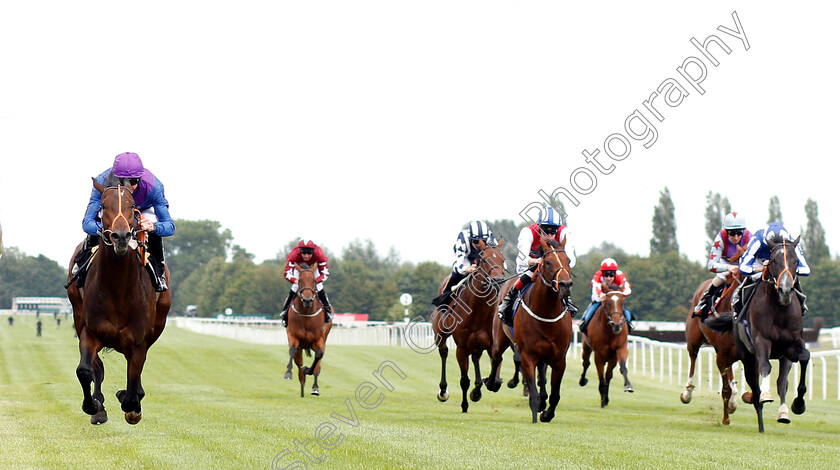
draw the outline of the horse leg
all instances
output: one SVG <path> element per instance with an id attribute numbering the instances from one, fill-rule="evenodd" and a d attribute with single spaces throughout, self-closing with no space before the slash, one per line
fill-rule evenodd
<path id="1" fill-rule="evenodd" d="M 541 412 L 545 410 L 546 408 L 548 396 L 546 389 L 546 383 L 547 379 L 546 372 L 547 364 L 544 362 L 540 362 L 537 367 L 538 371 L 538 376 L 539 398 L 540 398 L 539 405 L 539 411 Z"/>
<path id="2" fill-rule="evenodd" d="M 755 357 L 748 354 L 742 359 L 746 381 L 751 390 L 750 392 L 745 392 L 742 398 L 745 402 L 753 404 L 757 414 L 760 434 L 764 432 L 763 417 L 763 402 L 760 401 L 760 389 L 758 377 L 758 368 Z"/>
<path id="3" fill-rule="evenodd" d="M 469 365 L 468 354 L 465 347 L 456 347 L 456 357 L 461 373 L 459 382 L 462 392 L 462 400 L 461 404 L 462 412 L 466 413 L 468 409 L 467 393 L 470 385 L 470 381 L 468 373 Z"/>
<path id="4" fill-rule="evenodd" d="M 596 369 L 598 370 L 599 378 L 599 390 L 601 397 L 601 409 L 607 406 L 609 402 L 608 392 L 609 390 L 609 383 L 612 377 L 612 370 L 615 365 L 615 360 L 612 359 L 607 362 L 601 361 L 596 356 Z"/>
<path id="5" fill-rule="evenodd" d="M 101 345 L 87 330 L 83 328 L 79 337 L 80 362 L 76 370 L 76 374 L 82 388 L 83 394 L 83 399 L 82 410 L 87 414 L 92 416 L 99 412 L 102 406 L 101 402 L 97 402 L 91 395 L 91 384 L 95 379 L 93 364 L 97 355 Z"/>
<path id="6" fill-rule="evenodd" d="M 736 377 L 739 363 L 735 360 L 727 369 L 727 379 L 729 383 L 731 392 L 730 394 L 730 398 L 727 404 L 727 410 L 729 414 L 735 413 L 737 409 L 737 402 L 738 390 Z"/>
<path id="7" fill-rule="evenodd" d="M 536 362 L 527 354 L 523 354 L 521 358 L 523 382 L 525 386 L 529 391 L 529 404 L 532 414 L 532 423 L 536 423 L 539 404 L 539 398 L 535 378 Z"/>
<path id="8" fill-rule="evenodd" d="M 313 367 L 313 374 L 314 381 L 312 389 L 310 393 L 315 396 L 319 396 L 320 392 L 318 382 L 318 378 L 320 373 L 321 367 L 321 363 L 319 363 Z M 323 354 L 323 348 L 322 350 L 322 356 Z"/>
<path id="9" fill-rule="evenodd" d="M 804 397 L 807 390 L 806 385 L 806 375 L 807 368 L 810 358 L 810 353 L 804 345 L 805 344 L 801 344 L 799 354 L 800 374 L 800 378 L 797 390 L 797 396 L 794 400 L 792 406 L 792 410 L 795 414 L 799 415 L 805 412 L 806 407 Z"/>
<path id="10" fill-rule="evenodd" d="M 628 375 L 627 360 L 629 352 L 626 344 L 618 351 L 619 369 L 624 379 L 624 392 L 634 393 L 634 390 L 629 380 Z"/>
<path id="11" fill-rule="evenodd" d="M 591 365 L 590 359 L 592 351 L 591 347 L 587 344 L 583 342 L 582 351 L 582 366 L 583 370 L 578 384 L 582 387 L 588 384 L 588 380 L 585 376 L 589 366 Z"/>
<path id="12" fill-rule="evenodd" d="M 303 366 L 302 370 L 305 375 L 313 375 L 315 369 L 321 364 L 319 364 L 324 354 L 324 347 L 315 350 L 315 357 L 311 367 Z"/>
<path id="13" fill-rule="evenodd" d="M 753 341 L 755 352 L 756 362 L 758 369 L 758 373 L 760 377 L 760 390 L 761 394 L 759 400 L 762 403 L 774 401 L 770 388 L 770 375 L 772 368 L 769 358 L 770 356 L 771 345 L 770 341 L 757 336 Z"/>
<path id="14" fill-rule="evenodd" d="M 91 417 L 91 424 L 97 425 L 102 424 L 108 421 L 107 413 L 104 406 L 104 396 L 102 393 L 101 386 L 104 379 L 104 365 L 100 357 L 96 354 L 93 361 L 94 385 L 93 400 L 100 402 L 100 410 Z"/>
<path id="15" fill-rule="evenodd" d="M 287 370 L 283 378 L 287 380 L 292 380 L 292 367 L 294 358 L 297 352 L 297 346 L 290 346 L 289 351 L 289 360 L 287 366 Z"/>
<path id="16" fill-rule="evenodd" d="M 777 422 L 785 424 L 790 423 L 790 418 L 788 406 L 786 404 L 786 395 L 788 387 L 788 377 L 792 364 L 790 360 L 784 357 L 779 357 L 779 374 L 777 380 L 777 391 L 780 401 L 778 412 Z"/>
<path id="17" fill-rule="evenodd" d="M 482 396 L 481 389 L 483 382 L 481 379 L 480 368 L 480 358 L 482 354 L 482 350 L 478 350 L 472 354 L 472 359 L 474 370 L 475 377 L 474 388 L 470 394 L 470 398 L 474 403 L 480 400 Z"/>
<path id="18" fill-rule="evenodd" d="M 565 356 L 563 356 L 558 363 L 552 367 L 551 384 L 551 393 L 549 399 L 549 404 L 548 409 L 541 414 L 540 419 L 543 422 L 550 422 L 555 415 L 555 411 L 560 398 L 560 388 L 566 365 Z"/>
<path id="19" fill-rule="evenodd" d="M 489 376 L 483 379 L 483 383 L 488 390 L 492 392 L 498 392 L 501 386 L 501 378 L 500 378 L 502 358 L 502 354 L 495 346 L 490 350 L 491 364 L 490 369 L 491 371 Z"/>
<path id="20" fill-rule="evenodd" d="M 141 405 L 141 401 L 144 395 L 141 385 L 140 379 L 146 358 L 146 347 L 144 343 L 133 348 L 127 355 L 127 382 L 126 389 L 117 392 L 117 397 L 125 414 L 125 419 L 127 423 L 134 425 L 138 423 L 142 419 Z"/>
<path id="21" fill-rule="evenodd" d="M 718 369 L 720 373 L 722 387 L 721 388 L 721 397 L 723 401 L 723 414 L 722 425 L 730 425 L 729 412 L 729 403 L 731 402 L 732 392 L 731 383 L 733 374 L 732 373 L 728 359 L 719 351 L 716 356 L 716 361 Z"/>
<path id="22" fill-rule="evenodd" d="M 300 395 L 302 399 L 305 396 L 304 391 L 306 376 L 304 370 L 305 368 L 303 364 L 303 349 L 297 349 L 294 359 L 295 364 L 298 370 L 298 375 L 300 386 Z"/>
<path id="23" fill-rule="evenodd" d="M 441 402 L 446 402 L 449 398 L 449 394 L 447 390 L 446 371 L 446 362 L 448 355 L 448 347 L 446 344 L 446 338 L 443 337 L 439 345 L 439 353 L 441 360 L 441 379 L 439 385 L 440 390 L 437 395 L 437 399 Z"/>
<path id="24" fill-rule="evenodd" d="M 512 378 L 508 381 L 507 386 L 509 388 L 514 388 L 518 386 L 520 382 L 521 366 L 521 356 L 520 352 L 518 348 L 515 344 L 510 344 L 514 354 L 513 360 L 514 364 L 514 373 Z"/>
<path id="25" fill-rule="evenodd" d="M 682 403 L 687 404 L 691 402 L 694 388 L 695 370 L 696 361 L 699 350 L 699 346 L 692 345 L 688 345 L 690 363 L 689 368 L 689 376 L 685 391 L 681 393 L 680 398 Z"/>

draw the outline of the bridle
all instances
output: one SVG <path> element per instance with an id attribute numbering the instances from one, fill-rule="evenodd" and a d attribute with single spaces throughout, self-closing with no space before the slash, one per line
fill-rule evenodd
<path id="1" fill-rule="evenodd" d="M 609 324 L 621 326 L 626 322 L 626 318 L 623 311 L 617 310 L 613 312 L 608 312 L 606 306 L 607 302 L 606 299 L 610 297 L 610 296 L 623 295 L 623 293 L 619 291 L 610 291 L 605 294 L 605 300 L 602 305 L 603 312 L 607 316 Z M 619 315 L 620 319 L 617 323 L 612 320 L 613 315 Z M 609 302 L 611 305 L 615 303 L 617 308 L 617 302 Z"/>
<path id="2" fill-rule="evenodd" d="M 792 285 L 794 285 L 797 277 L 795 272 L 791 271 L 788 265 L 788 256 L 787 249 L 788 245 L 794 246 L 789 241 L 785 240 L 779 245 L 774 246 L 771 252 L 770 262 L 763 272 L 762 279 L 774 285 L 777 292 L 778 292 L 780 288 L 779 281 L 784 275 L 786 272 L 792 278 Z M 781 245 L 783 252 L 783 258 L 784 262 L 783 269 L 778 276 L 774 276 L 770 271 L 769 266 L 776 263 L 773 256 Z"/>
<path id="3" fill-rule="evenodd" d="M 308 286 L 302 287 L 300 285 L 300 279 L 298 279 L 298 289 L 297 296 L 302 302 L 304 301 L 302 295 L 304 292 L 309 291 L 312 293 L 313 299 L 317 298 L 317 288 Z M 323 306 L 313 313 L 303 313 L 298 310 L 295 305 L 295 301 L 292 304 L 292 309 L 297 315 L 305 317 L 313 317 L 319 314 L 323 310 Z"/>
<path id="4" fill-rule="evenodd" d="M 565 271 L 571 279 L 573 273 L 566 267 L 560 258 L 558 253 L 565 253 L 565 249 L 554 249 L 544 253 L 538 269 L 539 270 L 540 278 L 544 285 L 548 286 L 554 293 L 560 293 L 559 286 L 559 281 L 558 279 L 561 273 Z M 545 261 L 545 257 L 552 253 L 560 266 L 554 274 L 547 278 L 543 268 Z"/>
<path id="5" fill-rule="evenodd" d="M 483 256 L 486 250 L 493 248 L 499 249 L 498 245 L 485 244 L 487 245 L 479 251 L 478 269 L 470 275 L 477 277 L 476 273 L 480 272 L 484 274 L 484 279 L 481 280 L 483 287 L 488 288 L 500 285 L 506 281 L 504 278 L 504 267 L 494 263 L 485 256 Z M 502 278 L 493 278 L 492 275 L 494 271 L 498 271 L 502 274 Z M 482 265 L 488 264 L 490 270 L 483 269 Z"/>
<path id="6" fill-rule="evenodd" d="M 105 193 L 110 190 L 117 190 L 118 200 L 118 212 L 111 224 L 111 228 L 121 219 L 125 221 L 126 225 L 130 228 L 130 232 L 131 236 L 129 240 L 137 240 L 137 227 L 140 215 L 139 211 L 132 200 L 132 211 L 133 215 L 131 223 L 123 212 L 123 190 L 129 190 L 122 186 L 112 186 L 107 188 L 102 192 L 101 196 L 104 200 Z M 103 243 L 108 246 L 113 246 L 114 242 L 110 239 L 113 232 L 110 227 L 106 229 L 103 227 L 99 232 Z M 102 206 L 100 204 L 100 211 L 102 210 Z"/>

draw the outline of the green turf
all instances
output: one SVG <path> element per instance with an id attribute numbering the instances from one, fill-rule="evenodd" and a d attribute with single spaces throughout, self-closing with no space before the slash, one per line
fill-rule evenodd
<path id="1" fill-rule="evenodd" d="M 116 351 L 105 355 L 106 378 L 103 386 L 110 422 L 94 427 L 81 409 L 81 390 L 74 374 L 78 361 L 77 343 L 67 322 L 57 329 L 51 319 L 45 321 L 43 337 L 36 337 L 33 317 L 19 317 L 13 327 L 0 323 L 0 468 L 271 468 L 273 458 L 287 449 L 291 452 L 275 462 L 277 468 L 294 468 L 297 460 L 312 468 L 688 468 L 836 468 L 840 447 L 840 401 L 809 399 L 807 412 L 786 426 L 774 421 L 775 405 L 765 407 L 766 434 L 758 435 L 754 410 L 742 403 L 728 427 L 720 426 L 721 404 L 718 395 L 696 391 L 693 403 L 683 406 L 678 397 L 682 387 L 631 375 L 636 394 L 622 393 L 614 380 L 610 406 L 601 410 L 593 371 L 587 388 L 577 386 L 580 364 L 570 360 L 555 420 L 548 424 L 531 424 L 529 406 L 519 390 L 502 389 L 497 395 L 489 392 L 465 414 L 461 413 L 457 368 L 452 354 L 449 361 L 450 401 L 441 404 L 435 399 L 440 363 L 437 353 L 422 355 L 406 348 L 328 346 L 321 377 L 321 397 L 309 396 L 310 382 L 302 399 L 298 382 L 281 380 L 289 356 L 281 348 L 255 345 L 193 333 L 170 326 L 150 352 L 144 373 L 143 419 L 136 427 L 126 424 L 113 393 L 125 384 L 125 361 Z M 390 392 L 371 374 L 385 361 L 393 361 L 406 375 L 405 381 L 389 370 L 383 374 L 395 389 Z M 374 409 L 365 409 L 355 395 L 367 382 L 379 387 L 366 401 L 382 400 Z M 297 450 L 295 441 L 308 450 L 310 458 Z"/>

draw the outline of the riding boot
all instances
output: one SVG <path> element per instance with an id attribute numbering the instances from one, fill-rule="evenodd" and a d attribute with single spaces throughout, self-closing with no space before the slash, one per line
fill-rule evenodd
<path id="1" fill-rule="evenodd" d="M 330 304 L 326 293 L 324 289 L 318 291 L 318 297 L 322 305 L 325 312 L 325 323 L 331 322 L 333 315 L 333 310 Z"/>
<path id="2" fill-rule="evenodd" d="M 701 300 L 696 307 L 692 317 L 699 316 L 703 320 L 712 312 L 714 311 L 714 299 L 725 287 L 725 283 L 720 286 L 709 285 L 704 294 Z"/>
<path id="3" fill-rule="evenodd" d="M 98 246 L 100 238 L 99 235 L 92 235 L 88 234 L 85 239 L 79 252 L 76 256 L 74 261 L 75 263 L 72 269 L 73 276 L 76 276 L 76 284 L 79 289 L 83 288 L 88 272 L 89 265 L 93 255 L 93 248 Z M 69 283 L 64 287 L 66 288 Z"/>
<path id="4" fill-rule="evenodd" d="M 516 287 L 519 283 L 518 281 L 508 292 L 499 305 L 498 310 L 498 315 L 505 325 L 512 326 L 512 319 L 513 313 L 512 308 L 514 300 L 519 293 L 521 288 Z"/>
<path id="5" fill-rule="evenodd" d="M 287 325 L 288 313 L 290 306 L 296 295 L 296 293 L 294 290 L 290 290 L 281 312 L 280 319 L 284 327 L 288 326 Z"/>
<path id="6" fill-rule="evenodd" d="M 801 305 L 802 315 L 804 316 L 808 309 L 806 305 L 806 301 L 807 297 L 802 290 L 799 281 L 798 277 L 797 277 L 794 284 L 793 289 L 799 299 Z"/>
<path id="7" fill-rule="evenodd" d="M 149 263 L 152 269 L 152 276 L 155 287 L 155 291 L 160 293 L 168 290 L 168 288 L 165 277 L 165 266 L 162 239 L 163 238 L 150 232 L 148 236 Z"/>
<path id="8" fill-rule="evenodd" d="M 466 275 L 453 271 L 450 276 L 448 281 L 441 294 L 432 300 L 432 304 L 436 307 L 443 305 L 448 305 L 451 300 L 453 294 L 452 289 L 457 284 L 466 277 Z"/>

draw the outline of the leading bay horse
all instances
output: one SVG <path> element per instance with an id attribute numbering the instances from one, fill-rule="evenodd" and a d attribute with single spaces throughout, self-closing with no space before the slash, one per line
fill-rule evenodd
<path id="1" fill-rule="evenodd" d="M 523 379 L 529 390 L 529 402 L 532 414 L 532 422 L 537 423 L 537 414 L 545 405 L 545 392 L 538 394 L 535 372 L 538 368 L 543 371 L 546 365 L 551 367 L 551 391 L 548 400 L 548 408 L 543 410 L 540 416 L 541 422 L 548 422 L 553 419 L 560 396 L 560 387 L 566 364 L 566 355 L 573 337 L 571 316 L 565 306 L 564 300 L 570 296 L 573 285 L 568 257 L 565 252 L 565 237 L 562 243 L 540 240 L 543 255 L 534 274 L 533 282 L 516 309 L 513 322 L 515 342 L 520 351 Z"/>
<path id="2" fill-rule="evenodd" d="M 314 383 L 311 391 L 311 395 L 319 395 L 318 377 L 320 373 L 322 359 L 324 354 L 327 337 L 331 329 L 332 323 L 325 323 L 325 312 L 317 294 L 316 270 L 318 265 L 306 268 L 296 265 L 295 269 L 299 272 L 297 294 L 290 306 L 287 324 L 287 334 L 290 357 L 284 379 L 292 379 L 292 361 L 297 365 L 301 392 L 303 398 L 306 375 L 314 375 Z M 303 366 L 302 354 L 304 350 L 311 356 L 311 350 L 315 350 L 315 357 L 311 367 Z"/>
<path id="3" fill-rule="evenodd" d="M 763 403 L 774 401 L 769 388 L 771 367 L 770 359 L 779 359 L 778 391 L 785 409 L 784 396 L 787 390 L 787 378 L 793 362 L 800 362 L 800 379 L 791 410 L 797 415 L 805 412 L 806 374 L 810 356 L 803 337 L 802 310 L 799 298 L 793 291 L 798 263 L 796 248 L 799 238 L 791 242 L 776 234 L 766 241 L 770 254 L 770 258 L 750 300 L 743 298 L 745 305 L 741 314 L 732 323 L 731 318 L 707 319 L 705 324 L 717 330 L 730 329 L 734 337 L 738 356 L 743 363 L 746 380 L 752 392 L 744 394 L 744 400 L 752 403 L 757 413 L 759 432 L 764 432 Z"/>
<path id="4" fill-rule="evenodd" d="M 68 285 L 68 297 L 73 308 L 76 333 L 79 339 L 80 361 L 76 373 L 83 390 L 83 411 L 91 416 L 91 424 L 101 424 L 108 421 L 101 387 L 104 377 L 104 366 L 98 354 L 102 348 L 112 348 L 123 354 L 127 362 L 127 387 L 116 394 L 128 424 L 136 424 L 142 419 L 141 402 L 145 394 L 141 382 L 141 375 L 148 351 L 163 331 L 171 302 L 171 292 L 156 293 L 141 250 L 137 249 L 146 234 L 138 231 L 138 215 L 130 189 L 121 186 L 105 187 L 94 179 L 93 186 L 101 195 L 101 210 L 102 230 L 99 243 L 90 265 L 84 289 L 79 289 L 74 281 Z M 81 248 L 80 243 L 71 260 L 68 279 L 72 278 L 73 261 Z M 168 266 L 164 275 L 169 285 Z M 91 381 L 95 387 L 91 395 Z"/>
<path id="5" fill-rule="evenodd" d="M 730 425 L 729 415 L 737 410 L 737 383 L 735 379 L 735 374 L 738 358 L 734 338 L 730 330 L 720 332 L 710 328 L 700 321 L 700 317 L 694 315 L 695 308 L 700 301 L 706 289 L 710 288 L 712 278 L 702 282 L 694 294 L 686 321 L 686 346 L 688 350 L 690 362 L 689 369 L 689 377 L 686 389 L 680 396 L 682 403 L 687 404 L 691 402 L 694 387 L 696 359 L 700 349 L 705 344 L 710 344 L 715 349 L 717 366 L 721 379 L 721 395 L 723 402 L 723 412 L 722 425 Z M 740 283 L 740 275 L 733 277 L 733 282 L 726 287 L 717 302 L 717 309 L 731 310 L 731 295 Z"/>
<path id="6" fill-rule="evenodd" d="M 585 376 L 590 363 L 590 356 L 594 352 L 595 365 L 599 380 L 599 390 L 601 398 L 601 408 L 606 407 L 609 402 L 608 392 L 614 369 L 617 363 L 624 378 L 624 391 L 632 393 L 634 390 L 628 378 L 627 362 L 628 354 L 627 338 L 630 331 L 624 313 L 624 294 L 620 291 L 609 291 L 609 287 L 606 283 L 602 283 L 605 298 L 595 311 L 582 341 L 582 361 L 583 369 L 579 383 L 581 387 L 589 383 Z"/>
<path id="7" fill-rule="evenodd" d="M 448 305 L 442 305 L 433 311 L 431 321 L 441 359 L 441 373 L 440 390 L 436 396 L 441 403 L 449 399 L 446 377 L 446 363 L 448 355 L 447 339 L 451 336 L 456 344 L 456 357 L 461 373 L 460 384 L 462 391 L 461 412 L 468 411 L 467 393 L 470 383 L 468 358 L 472 358 L 475 376 L 474 386 L 469 398 L 476 403 L 480 399 L 482 382 L 479 365 L 480 357 L 484 351 L 489 351 L 493 343 L 492 327 L 498 302 L 499 284 L 504 276 L 504 255 L 501 250 L 504 241 L 494 244 L 488 244 L 482 241 L 479 246 L 479 257 L 477 261 L 477 269 L 462 281 L 462 285 L 453 296 L 453 301 Z M 448 280 L 448 276 L 443 281 L 438 291 L 440 295 Z"/>

